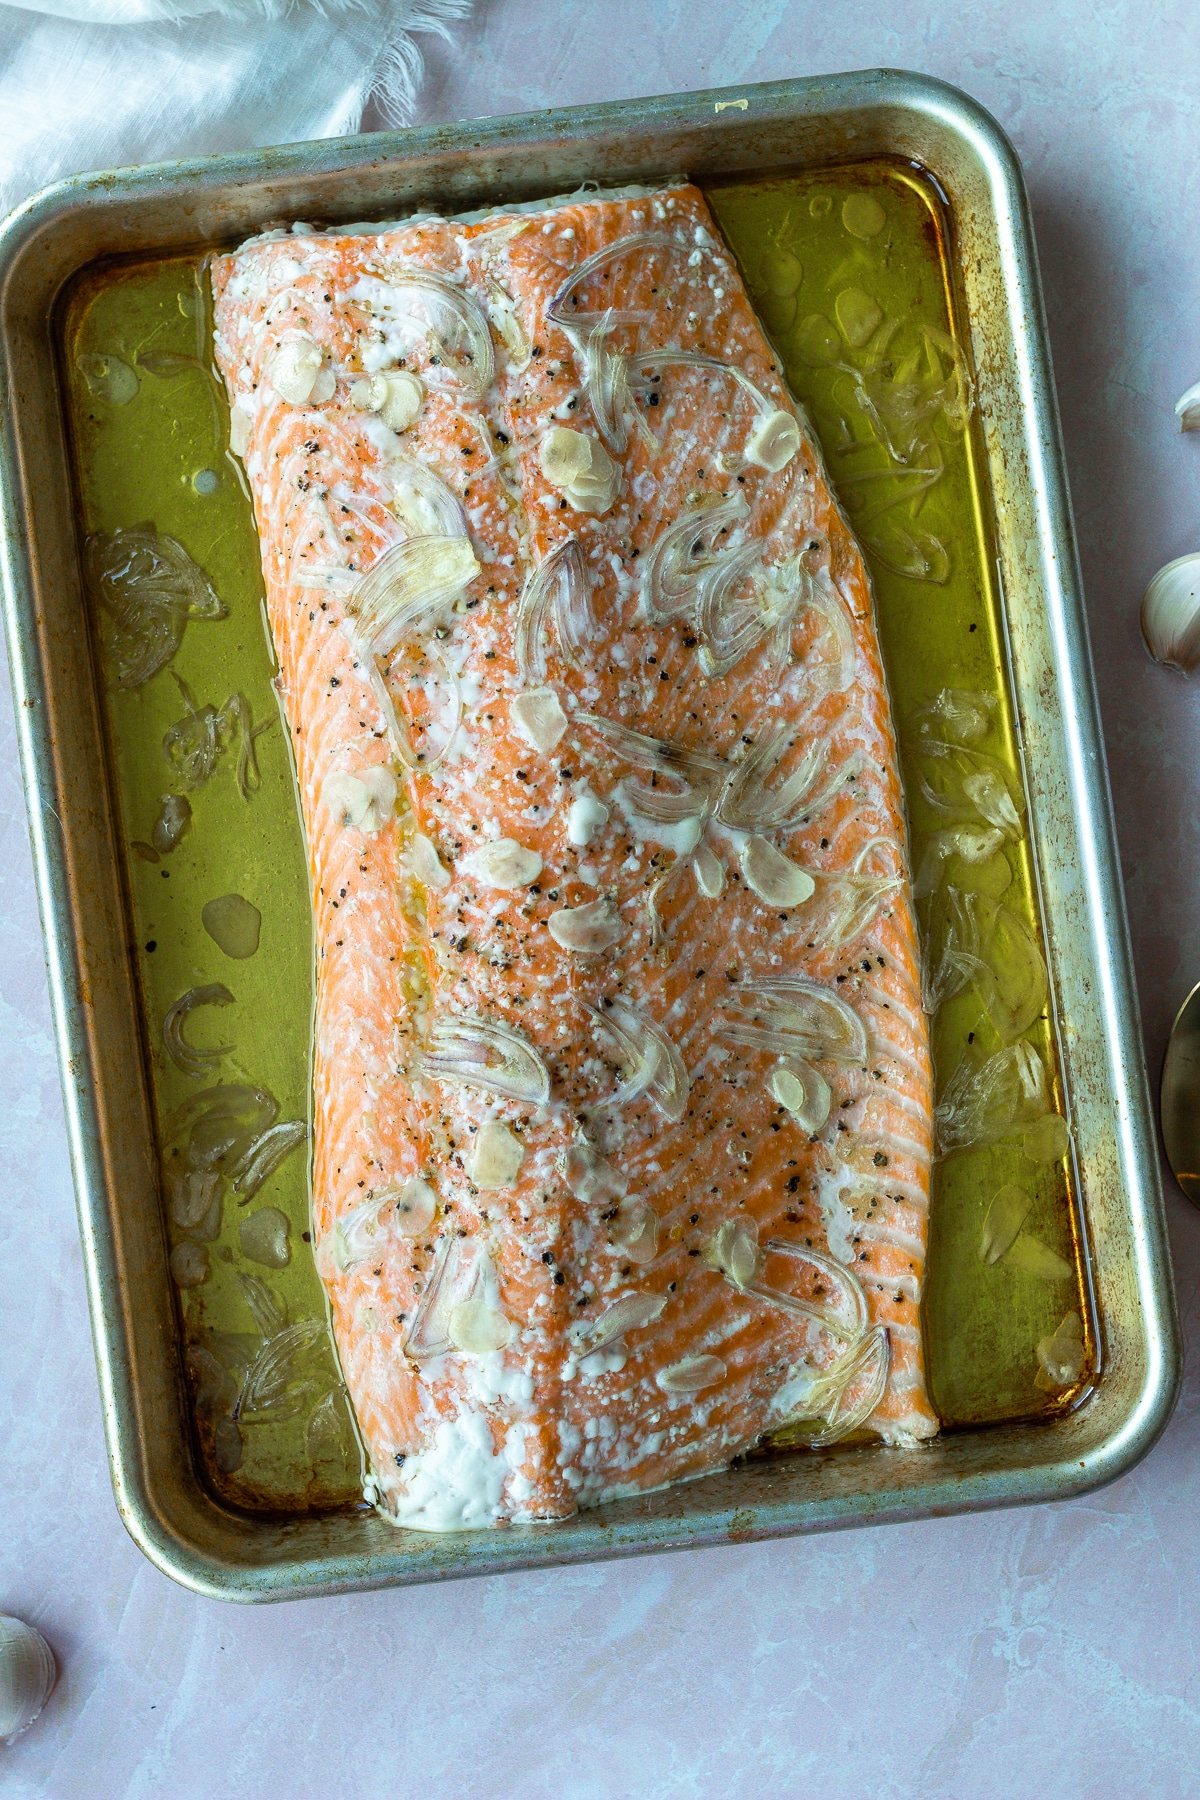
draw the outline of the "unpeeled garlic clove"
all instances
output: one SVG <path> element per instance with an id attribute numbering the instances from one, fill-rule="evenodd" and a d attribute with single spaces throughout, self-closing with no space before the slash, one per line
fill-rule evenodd
<path id="1" fill-rule="evenodd" d="M 1180 430 L 1184 432 L 1200 429 L 1200 383 L 1196 383 L 1185 392 L 1176 403 L 1175 412 L 1180 422 Z"/>
<path id="2" fill-rule="evenodd" d="M 1191 553 L 1170 562 L 1157 572 L 1146 590 L 1141 609 L 1141 629 L 1146 648 L 1155 660 L 1189 675 L 1200 659 L 1200 553 Z"/>
<path id="3" fill-rule="evenodd" d="M 55 1685 L 57 1669 L 52 1650 L 38 1631 L 15 1617 L 0 1614 L 0 1741 L 10 1742 L 30 1725 L 40 1714 Z"/>

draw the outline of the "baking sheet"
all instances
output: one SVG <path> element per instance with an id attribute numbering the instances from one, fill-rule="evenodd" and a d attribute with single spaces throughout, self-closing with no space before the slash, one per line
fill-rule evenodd
<path id="1" fill-rule="evenodd" d="M 964 98 L 925 80 L 888 73 L 545 115 L 65 183 L 15 216 L 0 246 L 0 322 L 9 405 L 4 430 L 7 615 L 65 1075 L 114 1477 L 127 1522 L 150 1555 L 192 1585 L 243 1599 L 418 1579 L 1052 1496 L 1110 1477 L 1151 1443 L 1172 1402 L 1179 1362 L 1140 1052 L 1033 259 L 1019 175 L 998 129 Z M 1050 958 L 1064 1024 L 1064 1063 L 1103 1342 L 1100 1377 L 1077 1409 L 1049 1424 L 1012 1423 L 948 1436 L 920 1453 L 851 1448 L 754 1465 L 544 1530 L 521 1529 L 446 1540 L 417 1539 L 369 1517 L 250 1518 L 214 1501 L 193 1466 L 174 1332 L 147 1096 L 122 1076 L 142 1061 L 124 898 L 117 875 L 116 826 L 103 780 L 98 695 L 79 620 L 82 604 L 49 321 L 53 297 L 79 268 L 103 255 L 156 253 L 230 239 L 266 217 L 365 217 L 435 201 L 442 208 L 566 189 L 583 179 L 642 180 L 682 166 L 704 181 L 860 160 L 865 154 L 915 158 L 948 193 L 957 266 L 979 384 L 981 441 L 996 504 L 996 566 L 1026 760 Z"/>

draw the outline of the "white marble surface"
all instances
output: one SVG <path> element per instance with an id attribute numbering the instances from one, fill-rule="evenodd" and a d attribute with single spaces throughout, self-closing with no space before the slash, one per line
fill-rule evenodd
<path id="1" fill-rule="evenodd" d="M 226 1800 L 420 1794 L 428 1800 L 747 1800 L 757 1795 L 843 1800 L 1173 1800 L 1200 1795 L 1199 1553 L 1196 1217 L 1172 1191 L 1169 1204 L 1190 1364 L 1183 1400 L 1163 1442 L 1133 1474 L 1097 1496 L 1057 1507 L 252 1611 L 194 1598 L 154 1571 L 126 1536 L 112 1504 L 104 1456 L 8 695 L 0 703 L 0 1305 L 0 1606 L 39 1623 L 61 1657 L 64 1677 L 41 1722 L 0 1759 L 0 1790 L 15 1800 Z M 926 70 L 964 86 L 1000 118 L 1023 156 L 1037 219 L 1151 1061 L 1156 1070 L 1170 1014 L 1200 970 L 1200 831 L 1194 798 L 1200 754 L 1200 690 L 1149 665 L 1138 646 L 1136 603 L 1156 565 L 1200 543 L 1200 442 L 1175 435 L 1172 402 L 1200 373 L 1200 234 L 1196 231 L 1200 121 L 1200 15 L 1189 0 L 959 0 L 954 4 L 681 0 L 483 0 L 456 54 L 438 54 L 422 110 L 432 120 L 875 65 Z"/>

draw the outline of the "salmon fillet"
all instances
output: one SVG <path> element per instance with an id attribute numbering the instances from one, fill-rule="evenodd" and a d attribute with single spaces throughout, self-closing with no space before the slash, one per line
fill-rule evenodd
<path id="1" fill-rule="evenodd" d="M 937 1431 L 922 1372 L 920 1319 L 931 1153 L 931 1084 L 896 751 L 866 569 L 700 191 L 680 185 L 338 234 L 272 231 L 214 262 L 216 347 L 260 530 L 267 603 L 310 857 L 316 945 L 312 1233 L 343 1368 L 372 1467 L 366 1493 L 396 1523 L 429 1531 L 548 1519 L 724 1466 L 776 1430 L 806 1420 L 817 1444 L 855 1433 L 909 1445 Z"/>

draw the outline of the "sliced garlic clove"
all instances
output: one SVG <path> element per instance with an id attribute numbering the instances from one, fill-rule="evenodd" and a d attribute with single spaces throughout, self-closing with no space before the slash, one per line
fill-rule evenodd
<path id="1" fill-rule="evenodd" d="M 265 372 L 271 385 L 283 400 L 291 404 L 300 405 L 312 400 L 327 400 L 332 397 L 335 385 L 332 369 L 326 369 L 324 350 L 309 337 L 299 337 L 280 344 L 268 361 Z"/>
<path id="2" fill-rule="evenodd" d="M 985 1265 L 994 1265 L 1010 1250 L 1023 1226 L 1032 1206 L 1032 1198 L 1020 1189 L 1010 1185 L 1001 1188 L 993 1198 L 984 1220 L 980 1244 L 980 1256 Z"/>
<path id="3" fill-rule="evenodd" d="M 182 1289 L 188 1289 L 202 1285 L 209 1278 L 210 1264 L 208 1250 L 202 1245 L 185 1239 L 172 1248 L 169 1260 L 170 1273 L 176 1285 Z"/>
<path id="4" fill-rule="evenodd" d="M 778 1103 L 794 1115 L 801 1128 L 811 1133 L 819 1131 L 828 1120 L 832 1104 L 831 1088 L 818 1071 L 801 1059 L 793 1059 L 774 1068 L 768 1077 L 768 1088 Z"/>
<path id="5" fill-rule="evenodd" d="M 659 1388 L 668 1393 L 694 1393 L 715 1385 L 724 1379 L 727 1372 L 727 1366 L 721 1358 L 709 1354 L 684 1359 L 659 1371 L 655 1379 Z"/>
<path id="6" fill-rule="evenodd" d="M 693 860 L 693 869 L 699 889 L 707 898 L 718 898 L 722 892 L 724 885 L 724 869 L 719 859 L 708 845 L 702 843 L 697 846 Z"/>
<path id="7" fill-rule="evenodd" d="M 748 434 L 744 448 L 744 454 L 747 461 L 772 473 L 781 472 L 797 454 L 801 444 L 800 428 L 792 413 L 779 409 L 758 415 Z"/>
<path id="8" fill-rule="evenodd" d="M 420 415 L 424 404 L 425 388 L 420 379 L 406 371 L 392 371 L 355 382 L 350 391 L 350 402 L 357 410 L 375 413 L 390 430 L 400 434 L 410 427 Z"/>
<path id="9" fill-rule="evenodd" d="M 642 1199 L 631 1196 L 620 1202 L 616 1215 L 610 1222 L 610 1233 L 614 1245 L 629 1262 L 637 1266 L 646 1266 L 656 1257 L 659 1220 L 655 1209 Z"/>
<path id="10" fill-rule="evenodd" d="M 286 1215 L 277 1207 L 267 1206 L 260 1209 L 239 1224 L 239 1248 L 247 1258 L 267 1267 L 281 1269 L 287 1266 L 292 1258 L 289 1240 L 290 1223 Z"/>
<path id="11" fill-rule="evenodd" d="M 469 1172 L 470 1178 L 476 1187 L 485 1190 L 497 1190 L 509 1187 L 516 1181 L 525 1155 L 524 1148 L 517 1137 L 499 1120 L 491 1119 L 482 1124 L 477 1132 Z"/>
<path id="12" fill-rule="evenodd" d="M 611 1163 L 586 1143 L 578 1142 L 568 1147 L 559 1158 L 559 1168 L 570 1193 L 585 1204 L 602 1204 L 624 1196 L 628 1187 L 627 1181 Z"/>
<path id="13" fill-rule="evenodd" d="M 503 1349 L 509 1343 L 512 1333 L 512 1324 L 505 1315 L 478 1299 L 469 1299 L 453 1306 L 449 1312 L 448 1333 L 451 1342 L 457 1349 L 472 1354 L 483 1355 Z"/>
<path id="14" fill-rule="evenodd" d="M 253 420 L 250 413 L 240 401 L 235 401 L 230 411 L 229 432 L 229 447 L 233 454 L 240 459 L 244 459 L 248 447 Z"/>
<path id="15" fill-rule="evenodd" d="M 37 1719 L 55 1686 L 57 1670 L 53 1653 L 41 1634 L 18 1618 L 0 1614 L 0 1740 L 8 1744 Z"/>
<path id="16" fill-rule="evenodd" d="M 424 833 L 416 832 L 406 850 L 404 861 L 409 873 L 426 887 L 438 891 L 444 891 L 450 886 L 451 876 L 439 857 L 436 847 Z"/>
<path id="17" fill-rule="evenodd" d="M 660 1295 L 630 1294 L 617 1301 L 595 1320 L 572 1329 L 577 1342 L 591 1350 L 599 1349 L 624 1336 L 626 1332 L 642 1329 L 656 1320 L 665 1309 L 667 1297 Z"/>
<path id="18" fill-rule="evenodd" d="M 1146 648 L 1155 660 L 1189 675 L 1200 659 L 1200 553 L 1190 553 L 1165 565 L 1152 579 L 1146 591 L 1141 607 L 1141 629 Z"/>
<path id="19" fill-rule="evenodd" d="M 757 1277 L 761 1260 L 758 1244 L 757 1227 L 754 1221 L 742 1220 L 726 1220 L 718 1229 L 703 1251 L 704 1260 L 709 1267 L 722 1274 L 738 1291 L 743 1291 Z"/>
<path id="20" fill-rule="evenodd" d="M 393 1216 L 396 1230 L 403 1237 L 416 1237 L 427 1229 L 436 1215 L 437 1197 L 435 1189 L 427 1182 L 415 1176 L 402 1183 L 394 1192 L 395 1203 Z M 381 1205 L 391 1199 L 393 1191 L 389 1189 L 381 1199 Z"/>
<path id="21" fill-rule="evenodd" d="M 624 926 L 616 907 L 608 897 L 573 908 L 563 908 L 551 914 L 547 923 L 552 938 L 563 948 L 575 954 L 594 955 L 612 947 L 624 936 Z"/>
<path id="22" fill-rule="evenodd" d="M 377 833 L 391 816 L 398 792 L 395 777 L 385 763 L 361 769 L 357 774 L 334 770 L 326 778 L 321 791 L 322 802 L 342 827 L 358 829 L 368 836 Z"/>
<path id="23" fill-rule="evenodd" d="M 1038 1342 L 1035 1351 L 1041 1370 L 1046 1378 L 1046 1385 L 1059 1388 L 1068 1386 L 1077 1381 L 1082 1371 L 1084 1356 L 1082 1322 L 1077 1313 L 1072 1312 L 1065 1317 L 1053 1335 Z"/>
<path id="24" fill-rule="evenodd" d="M 481 845 L 462 861 L 460 866 L 484 886 L 497 889 L 513 889 L 526 886 L 537 880 L 543 869 L 543 860 L 539 854 L 513 839 L 504 838 Z"/>
<path id="25" fill-rule="evenodd" d="M 589 792 L 585 792 L 574 799 L 568 811 L 567 832 L 569 842 L 576 847 L 587 847 L 597 832 L 607 823 L 610 816 L 610 809 Z"/>
<path id="26" fill-rule="evenodd" d="M 745 882 L 757 896 L 771 906 L 787 909 L 800 904 L 812 896 L 816 885 L 811 876 L 779 851 L 764 837 L 754 835 L 747 839 L 740 852 L 739 861 Z"/>
<path id="27" fill-rule="evenodd" d="M 1180 422 L 1180 430 L 1184 432 L 1200 429 L 1200 382 L 1188 389 L 1175 404 L 1175 413 Z"/>
<path id="28" fill-rule="evenodd" d="M 568 721 L 555 693 L 550 688 L 542 688 L 514 697 L 509 706 L 510 718 L 515 731 L 531 748 L 542 754 L 549 754 L 555 749 L 566 731 Z"/>
<path id="29" fill-rule="evenodd" d="M 598 439 L 568 427 L 554 426 L 545 433 L 539 446 L 539 463 L 547 479 L 568 501 L 575 510 L 597 515 L 607 512 L 615 500 L 619 485 L 620 471 Z"/>

